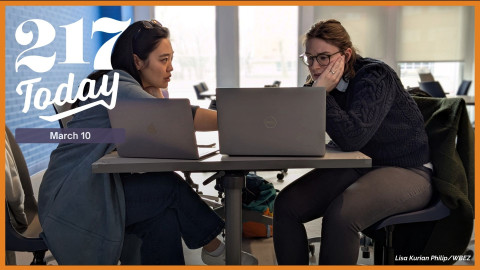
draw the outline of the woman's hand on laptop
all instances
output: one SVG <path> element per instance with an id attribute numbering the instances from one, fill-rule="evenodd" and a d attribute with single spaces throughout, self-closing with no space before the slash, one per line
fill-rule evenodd
<path id="1" fill-rule="evenodd" d="M 338 84 L 343 75 L 345 63 L 345 56 L 343 55 L 335 60 L 331 62 L 324 70 L 318 78 L 313 84 L 312 87 L 324 87 L 327 93 L 333 90 Z"/>

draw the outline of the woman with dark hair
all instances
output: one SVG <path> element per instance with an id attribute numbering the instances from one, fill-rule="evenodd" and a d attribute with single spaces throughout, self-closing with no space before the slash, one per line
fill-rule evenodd
<path id="1" fill-rule="evenodd" d="M 100 143 L 96 144 L 61 144 L 53 151 L 39 191 L 39 216 L 43 231 L 42 236 L 59 264 L 117 264 L 123 247 L 125 234 L 136 235 L 142 242 L 140 250 L 142 264 L 185 264 L 182 246 L 182 239 L 189 248 L 194 249 L 202 247 L 202 260 L 207 264 L 225 264 L 224 245 L 217 237 L 224 227 L 224 222 L 193 190 L 179 175 L 173 172 L 133 174 L 121 174 L 121 180 L 115 179 L 108 174 L 91 174 L 91 164 L 115 148 L 114 144 Z M 108 75 L 108 90 L 114 83 L 114 73 L 118 76 L 118 99 L 163 97 L 161 89 L 167 87 L 173 70 L 172 61 L 174 53 L 169 38 L 169 30 L 156 21 L 136 21 L 120 35 L 115 45 L 111 56 L 112 70 L 99 70 L 87 76 L 94 82 Z M 109 128 L 110 124 L 107 109 L 100 105 L 76 114 L 68 124 L 68 128 Z M 191 106 L 195 130 L 205 131 L 217 129 L 217 115 L 215 111 Z M 84 106 L 103 98 L 108 105 L 111 97 L 100 97 L 77 102 L 74 106 Z M 257 264 L 256 258 L 247 253 L 242 253 L 242 264 Z M 101 86 L 97 82 L 95 92 Z M 155 117 L 176 117 L 174 116 L 151 116 Z"/>
<path id="2" fill-rule="evenodd" d="M 372 169 L 316 169 L 301 177 L 286 187 L 278 194 L 274 207 L 274 245 L 278 264 L 309 264 L 308 243 L 304 223 L 322 217 L 322 239 L 320 249 L 319 264 L 356 264 L 359 252 L 359 232 L 384 218 L 394 214 L 421 209 L 427 205 L 431 198 L 432 190 L 430 181 L 431 169 L 428 142 L 422 114 L 414 101 L 405 90 L 395 72 L 383 62 L 369 58 L 364 58 L 357 54 L 348 34 L 339 21 L 331 20 L 315 23 L 307 33 L 304 41 L 305 53 L 300 56 L 310 72 L 305 86 L 324 87 L 327 93 L 326 102 L 326 129 L 329 136 L 342 151 L 360 151 L 372 158 Z"/>

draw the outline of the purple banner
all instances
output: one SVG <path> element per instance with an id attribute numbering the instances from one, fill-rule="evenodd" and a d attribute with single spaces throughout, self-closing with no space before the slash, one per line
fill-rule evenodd
<path id="1" fill-rule="evenodd" d="M 65 129 L 57 128 L 17 128 L 15 131 L 15 138 L 18 143 L 120 143 L 125 141 L 125 129 L 119 128 L 63 128 Z"/>

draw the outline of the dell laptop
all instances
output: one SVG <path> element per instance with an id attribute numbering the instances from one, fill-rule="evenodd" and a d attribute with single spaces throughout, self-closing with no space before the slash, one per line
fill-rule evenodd
<path id="1" fill-rule="evenodd" d="M 216 104 L 218 113 L 219 145 L 221 154 L 245 156 L 323 156 L 325 152 L 325 137 L 326 93 L 324 88 L 314 87 L 284 87 L 282 88 L 217 88 Z"/>
<path id="2" fill-rule="evenodd" d="M 197 146 L 193 121 L 192 110 L 188 99 L 169 99 L 146 98 L 142 99 L 130 99 L 118 100 L 114 109 L 108 111 L 109 116 L 112 128 L 121 128 L 125 129 L 126 137 L 125 141 L 117 144 L 117 150 L 120 157 L 148 158 L 179 159 L 198 159 L 212 155 L 216 153 L 218 149 L 212 148 L 198 148 Z"/>

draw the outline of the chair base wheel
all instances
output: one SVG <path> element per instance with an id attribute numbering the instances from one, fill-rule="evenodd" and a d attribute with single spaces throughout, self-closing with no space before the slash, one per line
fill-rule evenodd
<path id="1" fill-rule="evenodd" d="M 473 250 L 469 249 L 465 251 L 464 255 L 465 255 L 469 256 L 473 258 L 474 252 Z"/>
<path id="2" fill-rule="evenodd" d="M 41 251 L 36 251 L 33 253 L 34 257 L 33 260 L 30 265 L 46 265 L 45 255 L 46 251 L 47 250 L 39 250 Z"/>

